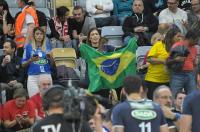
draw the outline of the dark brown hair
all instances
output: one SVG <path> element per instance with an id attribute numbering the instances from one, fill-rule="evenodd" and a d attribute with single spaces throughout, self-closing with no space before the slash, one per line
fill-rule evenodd
<path id="1" fill-rule="evenodd" d="M 98 28 L 94 27 L 90 29 L 87 35 L 87 44 L 91 46 L 92 47 L 91 41 L 90 40 L 90 36 L 91 32 L 96 30 L 96 32 L 97 30 L 100 36 L 100 39 L 99 44 L 97 48 L 99 51 L 103 51 L 103 46 L 106 42 L 107 43 L 108 40 L 106 38 L 102 37 L 101 38 L 101 34 Z"/>

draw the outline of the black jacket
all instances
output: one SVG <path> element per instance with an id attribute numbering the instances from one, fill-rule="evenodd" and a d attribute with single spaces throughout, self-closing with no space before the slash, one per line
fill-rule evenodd
<path id="1" fill-rule="evenodd" d="M 5 68 L 4 66 L 3 68 L 2 65 L 1 66 L 4 56 L 0 56 L 0 82 L 7 83 L 13 80 L 17 80 L 19 82 L 23 83 L 25 75 L 25 71 L 23 67 L 22 69 L 21 63 L 21 59 L 18 57 L 14 57 L 12 58 L 10 63 L 6 64 Z"/>
<path id="2" fill-rule="evenodd" d="M 149 28 L 149 31 L 147 31 L 153 33 L 157 31 L 158 26 L 159 22 L 158 24 L 158 19 L 152 14 L 151 13 L 147 14 L 143 13 L 143 14 L 144 15 L 140 14 L 133 13 L 132 16 L 126 18 L 122 27 L 125 34 L 127 37 L 130 33 L 134 33 L 134 30 L 133 29 L 138 26 L 144 26 Z"/>

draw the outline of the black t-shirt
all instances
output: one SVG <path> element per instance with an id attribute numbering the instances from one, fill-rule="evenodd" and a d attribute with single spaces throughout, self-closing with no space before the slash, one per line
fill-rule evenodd
<path id="1" fill-rule="evenodd" d="M 69 26 L 70 26 L 72 31 L 75 30 L 76 30 L 78 34 L 80 34 L 82 30 L 83 25 L 85 21 L 85 17 L 84 20 L 82 22 L 78 22 L 73 18 L 69 20 Z"/>
<path id="2" fill-rule="evenodd" d="M 73 127 L 75 128 L 75 132 L 77 132 L 80 128 L 80 126 L 82 126 L 80 132 L 92 132 L 89 126 L 88 122 L 84 121 L 83 120 L 82 124 L 79 123 L 81 122 L 75 122 L 67 121 L 64 119 L 62 114 L 55 114 L 51 115 L 45 118 L 33 127 L 33 132 L 55 132 L 52 130 L 56 130 L 56 132 L 73 132 Z"/>
<path id="3" fill-rule="evenodd" d="M 43 26 L 47 26 L 47 22 L 46 15 L 42 12 L 38 10 L 36 10 L 36 15 L 37 13 L 38 19 L 39 27 Z"/>

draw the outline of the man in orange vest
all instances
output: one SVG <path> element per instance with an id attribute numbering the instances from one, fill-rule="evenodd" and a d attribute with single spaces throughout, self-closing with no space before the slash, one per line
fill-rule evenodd
<path id="1" fill-rule="evenodd" d="M 32 37 L 33 29 L 33 28 L 38 26 L 38 18 L 35 9 L 28 5 L 29 1 L 30 0 L 17 0 L 18 5 L 22 10 L 18 15 L 16 18 L 15 27 L 15 41 L 17 45 L 17 51 L 18 56 L 22 57 L 23 53 L 23 48 L 25 44 L 29 43 Z"/>

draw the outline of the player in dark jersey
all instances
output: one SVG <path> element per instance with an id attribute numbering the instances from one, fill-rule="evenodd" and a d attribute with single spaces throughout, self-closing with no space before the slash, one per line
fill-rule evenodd
<path id="1" fill-rule="evenodd" d="M 185 97 L 183 105 L 183 114 L 181 118 L 180 128 L 180 132 L 199 132 L 200 130 L 200 91 L 198 90 L 199 91 L 194 91 L 194 92 Z"/>
<path id="2" fill-rule="evenodd" d="M 113 109 L 112 118 L 113 128 L 113 132 L 163 132 L 169 132 L 164 116 L 161 109 L 158 105 L 154 103 L 150 100 L 144 99 L 143 100 L 141 96 L 143 91 L 142 82 L 140 78 L 136 76 L 128 76 L 124 81 L 124 87 L 123 89 L 127 96 L 127 101 L 125 101 L 119 104 Z"/>

